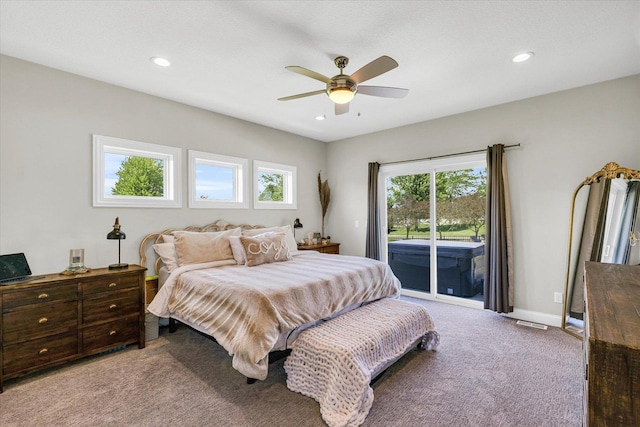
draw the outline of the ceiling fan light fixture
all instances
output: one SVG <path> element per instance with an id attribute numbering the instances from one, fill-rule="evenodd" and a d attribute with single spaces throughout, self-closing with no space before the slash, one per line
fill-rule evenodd
<path id="1" fill-rule="evenodd" d="M 351 89 L 344 87 L 339 87 L 335 88 L 331 88 L 329 93 L 329 97 L 334 103 L 339 104 L 346 104 L 350 102 L 354 97 L 354 93 Z"/>

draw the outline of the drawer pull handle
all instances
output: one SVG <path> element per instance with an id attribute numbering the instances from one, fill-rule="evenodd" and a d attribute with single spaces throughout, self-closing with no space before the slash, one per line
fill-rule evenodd
<path id="1" fill-rule="evenodd" d="M 48 353 L 48 349 L 46 348 L 41 349 L 38 353 L 40 355 L 44 355 Z"/>
<path id="2" fill-rule="evenodd" d="M 40 299 L 44 299 L 49 298 L 49 294 L 45 293 L 42 293 L 36 298 Z"/>
<path id="3" fill-rule="evenodd" d="M 115 330 L 111 330 L 109 333 L 110 336 L 113 336 L 117 334 L 117 331 Z"/>
<path id="4" fill-rule="evenodd" d="M 40 318 L 38 322 L 39 324 L 43 324 L 47 322 L 48 322 L 48 318 L 47 317 L 43 317 L 41 318 Z"/>
<path id="5" fill-rule="evenodd" d="M 113 282 L 108 285 L 109 288 L 113 288 L 117 286 L 117 283 Z"/>
<path id="6" fill-rule="evenodd" d="M 109 307 L 109 309 L 113 309 L 117 308 L 117 305 L 115 304 L 111 304 Z"/>

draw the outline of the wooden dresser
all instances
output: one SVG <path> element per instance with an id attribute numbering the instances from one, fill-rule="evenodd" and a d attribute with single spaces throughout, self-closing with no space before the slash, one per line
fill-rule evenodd
<path id="1" fill-rule="evenodd" d="M 621 265 L 587 262 L 585 266 L 585 323 L 584 352 L 585 374 L 584 405 L 584 426 L 640 426 L 640 266 Z"/>
<path id="2" fill-rule="evenodd" d="M 339 249 L 340 243 L 335 243 L 331 242 L 326 244 L 306 245 L 298 245 L 298 250 L 312 250 L 317 251 L 323 253 L 335 254 L 339 254 Z"/>
<path id="3" fill-rule="evenodd" d="M 88 273 L 74 276 L 54 274 L 26 283 L 0 286 L 0 304 L 2 315 L 0 321 L 0 392 L 2 392 L 3 381 L 34 371 L 136 342 L 141 349 L 145 347 L 145 314 L 144 297 L 146 268 L 130 264 L 128 268 L 119 270 L 95 269 Z"/>

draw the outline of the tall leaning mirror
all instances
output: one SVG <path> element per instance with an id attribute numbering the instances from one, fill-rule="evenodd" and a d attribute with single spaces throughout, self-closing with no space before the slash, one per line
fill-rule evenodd
<path id="1" fill-rule="evenodd" d="M 567 269 L 564 296 L 562 329 L 579 338 L 583 337 L 584 287 L 584 261 L 636 265 L 640 263 L 640 170 L 628 169 L 611 162 L 578 185 L 573 195 L 571 206 Z M 576 209 L 576 201 L 581 207 Z"/>

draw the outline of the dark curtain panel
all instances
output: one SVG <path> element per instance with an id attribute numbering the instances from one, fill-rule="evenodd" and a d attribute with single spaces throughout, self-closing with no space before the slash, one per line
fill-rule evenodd
<path id="1" fill-rule="evenodd" d="M 622 213 L 620 235 L 615 249 L 613 262 L 619 264 L 629 264 L 631 251 L 631 237 L 630 233 L 636 229 L 636 225 L 640 195 L 640 181 L 631 181 L 628 183 L 625 201 Z"/>
<path id="2" fill-rule="evenodd" d="M 380 215 L 378 205 L 378 176 L 380 164 L 376 162 L 368 163 L 368 211 L 367 226 L 366 243 L 365 256 L 374 259 L 379 260 L 381 259 L 380 240 Z"/>
<path id="3" fill-rule="evenodd" d="M 589 193 L 577 259 L 574 269 L 575 273 L 569 298 L 569 311 L 572 318 L 583 319 L 584 303 L 584 265 L 585 261 L 600 261 L 602 256 L 602 250 L 606 220 L 606 215 L 611 183 L 610 179 L 601 179 L 600 181 L 592 183 L 589 187 Z"/>
<path id="4" fill-rule="evenodd" d="M 504 145 L 497 144 L 487 149 L 487 197 L 486 222 L 484 302 L 484 308 L 501 313 L 508 313 L 513 311 L 513 253 L 511 219 L 506 163 L 504 156 Z"/>

